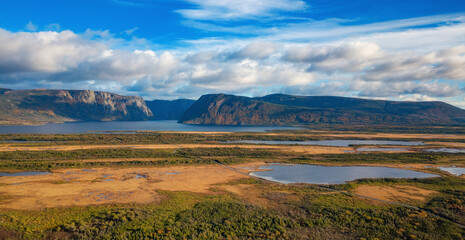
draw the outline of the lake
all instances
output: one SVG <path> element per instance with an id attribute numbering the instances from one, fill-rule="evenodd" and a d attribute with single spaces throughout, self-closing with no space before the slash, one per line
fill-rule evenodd
<path id="1" fill-rule="evenodd" d="M 259 167 L 260 170 L 271 170 L 269 171 L 260 171 L 251 173 L 251 175 L 268 180 L 287 184 L 292 183 L 326 184 L 342 184 L 348 181 L 365 178 L 421 178 L 440 177 L 437 175 L 417 171 L 385 167 L 357 166 L 328 166 L 310 165 L 288 164 L 284 165 L 272 164 Z"/>
<path id="2" fill-rule="evenodd" d="M 280 144 L 287 145 L 307 145 L 328 146 L 343 147 L 347 147 L 351 145 L 392 145 L 409 146 L 413 146 L 424 145 L 424 143 L 420 142 L 395 141 L 377 140 L 331 140 L 309 141 L 269 141 L 247 140 L 241 141 L 232 141 L 227 143 L 240 143 L 257 144 L 282 145 Z"/>
<path id="3" fill-rule="evenodd" d="M 299 129 L 301 128 L 270 126 L 226 126 L 204 125 L 195 125 L 181 124 L 174 120 L 162 120 L 158 121 L 123 121 L 101 122 L 78 122 L 56 123 L 51 123 L 43 125 L 33 126 L 0 126 L 0 134 L 24 133 L 33 134 L 71 134 L 93 132 L 100 133 L 110 131 L 127 131 L 131 132 L 140 131 L 181 131 L 204 132 L 264 132 L 274 130 L 282 130 Z"/>

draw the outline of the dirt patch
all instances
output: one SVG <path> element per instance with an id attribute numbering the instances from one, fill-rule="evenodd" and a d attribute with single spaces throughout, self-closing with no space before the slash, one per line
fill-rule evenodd
<path id="1" fill-rule="evenodd" d="M 364 185 L 357 187 L 354 191 L 354 193 L 361 195 L 383 200 L 388 201 L 399 202 L 420 201 L 425 201 L 428 196 L 437 192 L 428 190 L 415 187 L 411 186 L 397 186 L 393 187 L 385 186 L 380 186 Z"/>
<path id="2" fill-rule="evenodd" d="M 218 165 L 208 166 L 185 166 L 160 168 L 156 167 L 142 168 L 106 168 L 84 169 L 68 169 L 56 170 L 52 174 L 37 176 L 5 177 L 0 178 L 0 196 L 0 209 L 31 210 L 58 207 L 81 206 L 117 203 L 146 203 L 159 202 L 162 197 L 156 190 L 183 191 L 188 191 L 200 193 L 210 193 L 213 186 L 248 177 L 247 176 Z"/>

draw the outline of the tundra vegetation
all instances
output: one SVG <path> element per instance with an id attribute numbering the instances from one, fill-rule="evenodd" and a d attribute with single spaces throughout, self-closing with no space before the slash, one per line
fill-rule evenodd
<path id="1" fill-rule="evenodd" d="M 250 178 L 246 178 L 212 186 L 206 194 L 183 191 L 155 190 L 162 200 L 149 203 L 105 204 L 29 210 L 14 210 L 1 208 L 2 204 L 22 196 L 10 196 L 3 193 L 0 185 L 0 239 L 336 239 L 465 239 L 465 229 L 457 224 L 465 225 L 465 178 L 438 171 L 435 166 L 465 166 L 465 153 L 442 153 L 424 152 L 425 148 L 453 147 L 460 148 L 465 141 L 465 137 L 460 134 L 428 137 L 421 134 L 374 134 L 369 131 L 352 132 L 303 130 L 265 133 L 154 133 L 41 135 L 25 134 L 10 134 L 0 135 L 0 172 L 13 172 L 39 170 L 82 169 L 175 166 L 195 167 L 199 165 L 212 165 L 220 163 L 230 166 L 240 163 L 264 162 L 337 165 L 363 164 L 413 168 L 441 175 L 437 178 L 421 179 L 360 179 L 344 184 L 325 187 L 307 184 L 281 184 Z M 409 147 L 410 152 L 396 153 L 381 152 L 365 153 L 314 154 L 275 147 L 267 149 L 245 144 L 227 148 L 211 146 L 222 142 L 242 140 L 321 140 L 325 139 L 370 139 L 422 141 L 430 145 Z M 384 189 L 418 189 L 432 192 L 419 198 L 398 198 L 393 201 L 418 207 L 417 209 L 373 200 L 350 194 L 366 186 Z M 59 150 L 37 150 L 36 147 L 65 146 L 86 146 L 90 145 L 113 146 L 109 148 Z M 182 143 L 196 146 L 175 148 L 171 145 Z M 157 149 L 143 148 L 148 145 L 160 145 Z M 9 151 L 15 147 L 24 147 L 23 151 Z M 313 146 L 298 146 L 305 149 Z"/>

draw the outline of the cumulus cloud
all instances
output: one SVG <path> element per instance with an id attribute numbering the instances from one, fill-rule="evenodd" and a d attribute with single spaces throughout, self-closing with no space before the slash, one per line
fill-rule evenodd
<path id="1" fill-rule="evenodd" d="M 383 56 L 383 53 L 378 45 L 376 44 L 364 42 L 351 42 L 336 46 L 321 46 L 313 47 L 315 46 L 294 47 L 289 49 L 285 54 L 283 58 L 288 61 L 293 62 L 302 62 L 311 64 L 309 68 L 310 71 L 322 71 L 331 72 L 335 71 L 356 72 L 360 71 L 370 63 L 370 62 Z"/>
<path id="2" fill-rule="evenodd" d="M 125 94 L 138 95 L 148 98 L 175 98 L 180 97 L 195 98 L 202 94 L 221 92 L 245 95 L 260 95 L 277 92 L 305 95 L 333 95 L 404 99 L 425 99 L 459 97 L 463 95 L 463 82 L 465 78 L 465 45 L 461 45 L 428 51 L 392 51 L 375 42 L 354 40 L 347 40 L 325 44 L 279 43 L 271 41 L 261 41 L 256 39 L 195 50 L 171 50 L 161 51 L 115 48 L 113 43 L 124 40 L 114 38 L 115 34 L 105 30 L 88 30 L 80 35 L 71 31 L 11 32 L 0 29 L 0 82 L 2 87 L 21 88 L 63 88 L 105 90 Z"/>
<path id="3" fill-rule="evenodd" d="M 234 59 L 235 58 L 244 59 L 242 58 L 257 59 L 263 59 L 268 57 L 275 53 L 277 49 L 277 45 L 275 43 L 269 42 L 254 42 L 250 44 L 249 44 L 243 48 L 231 54 L 229 57 Z"/>
<path id="4" fill-rule="evenodd" d="M 164 52 L 159 56 L 151 50 L 141 51 L 116 50 L 110 49 L 108 45 L 100 41 L 90 40 L 85 37 L 90 32 L 88 31 L 82 36 L 69 31 L 56 32 L 18 33 L 13 33 L 0 29 L 0 82 L 9 84 L 13 82 L 46 80 L 52 82 L 106 81 L 114 81 L 126 86 L 139 79 L 152 79 L 156 81 L 167 81 L 171 72 L 177 68 L 178 60 L 169 52 Z"/>
<path id="5" fill-rule="evenodd" d="M 443 82 L 432 81 L 428 82 L 417 82 L 413 81 L 399 82 L 376 82 L 354 81 L 351 85 L 351 90 L 359 92 L 358 95 L 368 97 L 398 97 L 403 96 L 404 99 L 406 95 L 423 95 L 431 97 L 452 97 L 457 96 L 463 93 L 461 89 L 454 85 L 449 83 Z"/>
<path id="6" fill-rule="evenodd" d="M 365 81 L 386 82 L 425 81 L 444 79 L 449 80 L 464 80 L 465 78 L 465 45 L 458 46 L 453 48 L 421 54 L 409 51 L 392 53 L 384 51 L 377 44 L 360 42 L 350 42 L 335 46 L 307 46 L 293 47 L 286 51 L 283 57 L 285 61 L 308 64 L 308 71 L 324 72 L 329 73 L 337 72 L 350 73 Z"/>
<path id="7" fill-rule="evenodd" d="M 301 0 L 256 0 L 252 1 L 248 0 L 224 0 L 220 1 L 214 0 L 184 0 L 196 6 L 196 8 L 178 10 L 177 12 L 186 18 L 198 20 L 216 20 L 220 19 L 225 20 L 234 20 L 257 17 L 269 16 L 273 16 L 275 12 L 303 10 L 302 9 L 306 8 L 306 3 Z"/>
<path id="8" fill-rule="evenodd" d="M 104 44 L 87 41 L 70 31 L 57 32 L 13 33 L 0 29 L 0 75 L 28 72 L 39 72 L 52 73 L 66 70 L 75 67 L 81 62 L 96 57 L 106 48 Z"/>

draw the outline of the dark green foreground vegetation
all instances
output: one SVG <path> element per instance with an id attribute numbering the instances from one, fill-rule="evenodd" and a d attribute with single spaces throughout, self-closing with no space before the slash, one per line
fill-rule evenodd
<path id="1" fill-rule="evenodd" d="M 0 213 L 0 237 L 15 239 L 19 238 L 26 239 L 195 239 L 407 239 L 464 239 L 465 230 L 450 222 L 433 216 L 424 211 L 389 205 L 376 205 L 364 200 L 341 194 L 326 192 L 317 188 L 306 186 L 281 186 L 253 181 L 242 181 L 242 184 L 252 184 L 263 193 L 259 196 L 274 206 L 268 207 L 251 204 L 234 195 L 221 191 L 214 194 L 205 195 L 182 192 L 159 192 L 166 197 L 160 204 L 140 205 L 113 205 L 59 209 L 48 209 L 33 212 L 13 211 Z M 435 197 L 425 204 L 426 208 L 434 209 L 439 207 L 443 211 L 455 211 L 448 201 L 463 201 L 464 190 L 457 190 L 453 193 L 449 192 L 441 195 L 446 201 L 442 206 Z M 451 213 L 462 221 L 464 216 Z M 461 194 L 462 198 L 456 198 Z"/>

